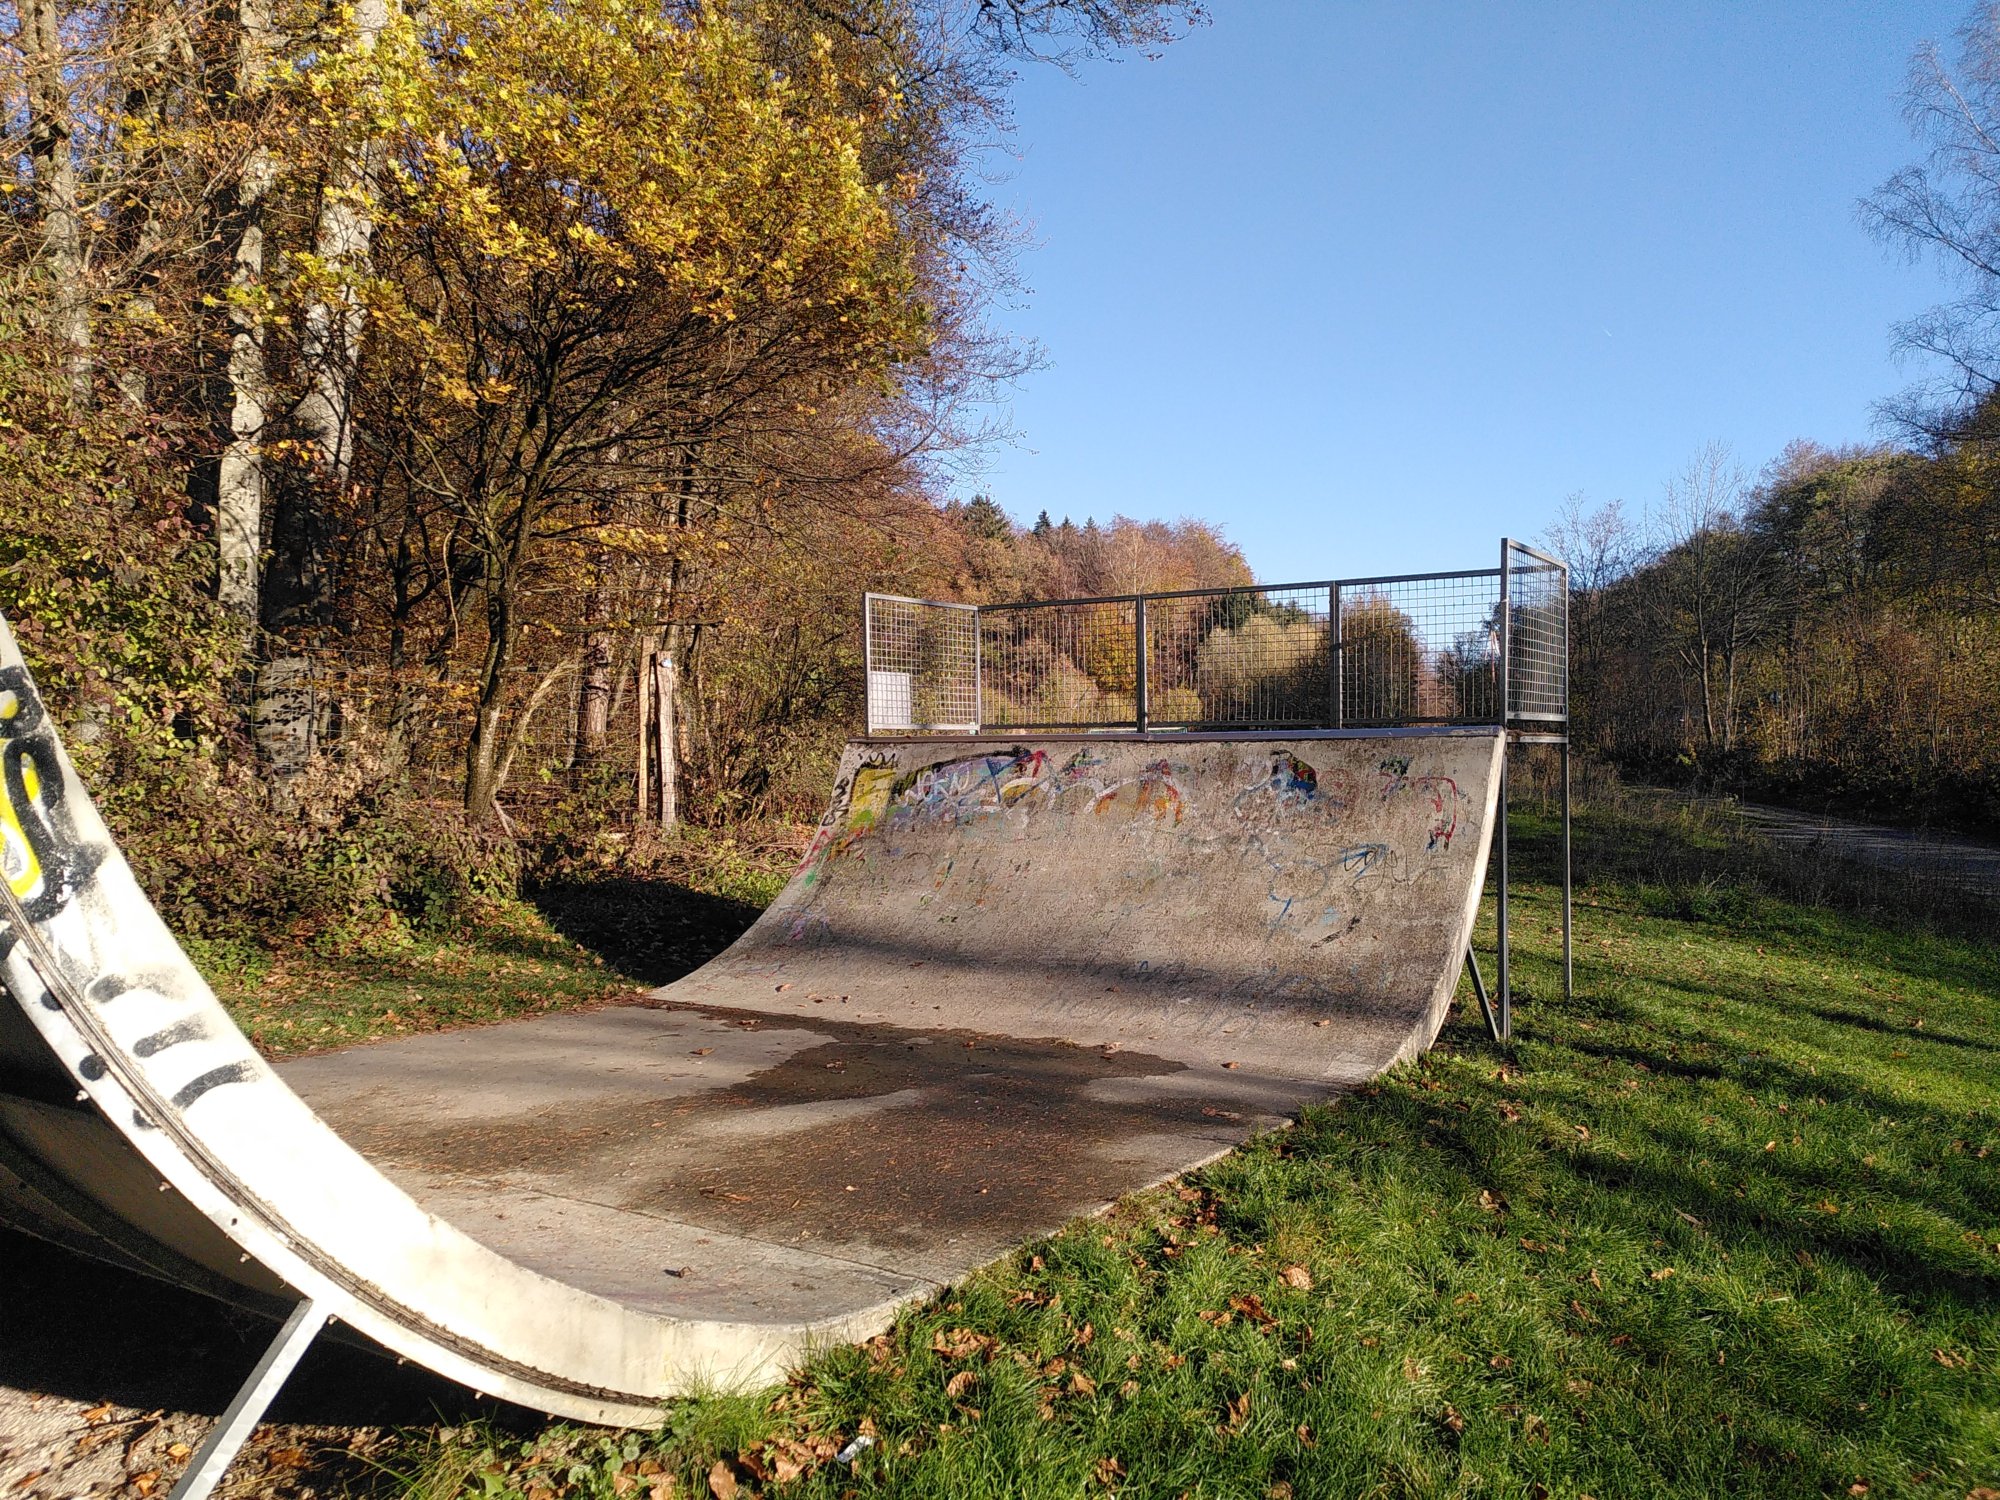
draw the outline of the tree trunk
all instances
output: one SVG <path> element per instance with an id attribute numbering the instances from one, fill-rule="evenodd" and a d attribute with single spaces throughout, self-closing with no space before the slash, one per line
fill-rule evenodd
<path id="1" fill-rule="evenodd" d="M 270 397 L 262 315 L 249 303 L 261 287 L 265 267 L 264 204 L 277 172 L 276 158 L 261 144 L 251 149 L 236 190 L 238 229 L 229 283 L 228 442 L 220 460 L 217 481 L 218 598 L 240 625 L 248 647 L 259 618 L 262 540 L 266 477 L 261 441 Z M 277 41 L 267 0 L 239 0 L 237 94 L 246 103 L 262 94 L 264 73 Z"/>
<path id="2" fill-rule="evenodd" d="M 585 619 L 586 630 L 579 698 L 577 736 L 572 757 L 576 764 L 590 765 L 602 756 L 610 724 L 614 689 L 615 637 L 611 626 L 612 602 L 612 576 L 608 558 L 596 557 Z"/>
<path id="3" fill-rule="evenodd" d="M 91 393 L 91 343 L 76 165 L 73 153 L 73 122 L 61 33 L 62 10 L 59 0 L 30 0 L 23 5 L 17 40 L 24 52 L 29 118 L 29 151 L 43 242 L 43 259 L 51 293 L 52 331 L 64 351 L 64 365 L 73 402 L 79 409 L 88 405 Z"/>
<path id="4" fill-rule="evenodd" d="M 301 347 L 310 382 L 298 409 L 299 422 L 314 446 L 323 473 L 336 493 L 345 490 L 351 479 L 353 440 L 351 405 L 352 383 L 365 317 L 351 292 L 340 288 L 330 300 L 315 298 L 306 309 Z M 371 147 L 366 149 L 325 187 L 316 228 L 314 252 L 320 262 L 337 270 L 362 271 L 368 264 L 374 230 L 373 201 L 377 164 Z M 357 0 L 352 12 L 355 50 L 370 53 L 390 19 L 389 0 Z"/>
<path id="5" fill-rule="evenodd" d="M 677 695 L 679 673 L 673 655 L 662 653 L 654 658 L 655 672 L 658 778 L 658 818 L 662 829 L 674 828 L 678 822 L 678 776 L 679 772 Z"/>
<path id="6" fill-rule="evenodd" d="M 484 821 L 495 816 L 507 677 L 519 629 L 516 598 L 522 554 L 531 519 L 525 506 L 519 520 L 520 529 L 506 558 L 491 561 L 486 584 L 488 639 L 481 669 L 474 725 L 468 744 L 464 802 L 468 814 L 476 820 Z"/>

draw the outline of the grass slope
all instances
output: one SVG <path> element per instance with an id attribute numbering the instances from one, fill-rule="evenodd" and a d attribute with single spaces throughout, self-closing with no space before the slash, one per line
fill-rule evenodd
<path id="1" fill-rule="evenodd" d="M 425 1495 L 662 1497 L 667 1495 L 1152 1496 L 2000 1496 L 2000 1126 L 1991 1089 L 2000 1037 L 2000 958 L 1990 946 L 1806 908 L 1766 895 L 1697 837 L 1604 814 L 1581 821 L 1580 866 L 1601 876 L 1581 889 L 1576 1000 L 1561 1004 L 1551 829 L 1526 817 L 1516 825 L 1528 877 L 1518 889 L 1519 1041 L 1503 1054 L 1461 1013 L 1437 1053 L 1168 1189 L 1139 1197 L 995 1267 L 866 1346 L 828 1351 L 780 1393 L 676 1403 L 658 1435 L 472 1426 L 424 1436 L 407 1455 L 406 1482 Z M 1631 852 L 1665 840 L 1701 878 L 1650 883 Z M 876 1440 L 849 1464 L 829 1456 L 858 1432 Z"/>

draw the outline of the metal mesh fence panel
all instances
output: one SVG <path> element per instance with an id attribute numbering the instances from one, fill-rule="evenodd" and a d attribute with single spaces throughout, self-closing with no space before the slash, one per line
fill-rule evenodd
<path id="1" fill-rule="evenodd" d="M 1507 719 L 1559 723 L 1568 718 L 1568 602 L 1567 569 L 1560 561 L 1511 540 L 1504 545 L 1508 608 Z"/>
<path id="2" fill-rule="evenodd" d="M 1339 623 L 1340 689 L 1334 724 L 1359 727 L 1432 723 L 1496 723 L 1499 715 L 1499 570 L 1342 581 L 1336 585 Z"/>
<path id="3" fill-rule="evenodd" d="M 1559 561 L 1509 541 L 1503 568 L 1308 583 L 972 607 L 868 596 L 870 732 L 941 730 L 1237 730 L 1565 721 L 1567 714 L 1567 575 Z"/>
<path id="4" fill-rule="evenodd" d="M 1330 584 L 1303 585 L 1159 595 L 1147 597 L 1147 727 L 1302 727 L 1329 724 L 1335 707 Z"/>
<path id="5" fill-rule="evenodd" d="M 982 673 L 981 717 L 986 727 L 1000 729 L 1133 729 L 1138 726 L 1139 650 L 1139 602 L 1135 599 L 1098 600 L 981 607 L 978 614 Z"/>
<path id="6" fill-rule="evenodd" d="M 979 731 L 980 725 L 980 613 L 971 606 L 871 594 L 865 599 L 866 717 L 869 734 Z"/>

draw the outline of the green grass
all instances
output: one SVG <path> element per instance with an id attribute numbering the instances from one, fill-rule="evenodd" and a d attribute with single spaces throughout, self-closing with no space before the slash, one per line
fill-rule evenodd
<path id="1" fill-rule="evenodd" d="M 518 901 L 491 906 L 476 925 L 454 935 L 418 938 L 401 947 L 334 956 L 305 948 L 289 953 L 191 942 L 189 951 L 236 1022 L 268 1057 L 282 1058 L 368 1040 L 483 1023 L 579 1006 L 633 991 L 635 982 L 594 954 L 553 930 L 534 908 Z"/>
<path id="2" fill-rule="evenodd" d="M 1953 1496 L 2000 1487 L 2000 1124 L 1992 1089 L 2000 1047 L 2000 958 L 1990 946 L 1787 903 L 1691 830 L 1644 829 L 1611 813 L 1579 823 L 1581 863 L 1605 876 L 1581 888 L 1575 1001 L 1561 1003 L 1547 821 L 1524 815 L 1515 827 L 1527 877 L 1517 885 L 1518 1042 L 1502 1053 L 1462 1008 L 1436 1053 L 1189 1178 L 1019 1253 L 867 1345 L 826 1352 L 781 1392 L 675 1403 L 659 1435 L 477 1426 L 416 1435 L 403 1470 L 417 1494 L 533 1497 L 711 1494 L 987 1496 Z M 857 1431 L 879 1440 L 849 1466 L 827 1456 Z M 1675 856 L 1662 864 L 1633 854 L 1648 838 Z"/>

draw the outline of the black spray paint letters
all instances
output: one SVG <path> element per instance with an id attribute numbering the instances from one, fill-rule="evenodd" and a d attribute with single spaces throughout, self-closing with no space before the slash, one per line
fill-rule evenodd
<path id="1" fill-rule="evenodd" d="M 24 667 L 0 667 L 0 783 L 4 781 L 6 856 L 0 876 L 9 882 L 27 918 L 39 925 L 59 914 L 95 877 L 108 851 L 81 838 L 69 808 L 62 755 L 39 694 Z M 171 998 L 178 987 L 178 974 L 131 976 L 101 974 L 83 984 L 85 995 L 100 1006 L 138 989 Z M 258 1066 L 248 1060 L 209 1069 L 174 1093 L 173 1104 L 184 1109 L 213 1088 L 258 1077 Z M 191 1016 L 142 1038 L 132 1049 L 137 1058 L 150 1059 L 182 1043 L 202 1039 L 210 1033 L 201 1016 Z M 103 1078 L 104 1061 L 92 1053 L 79 1067 L 86 1082 Z M 0 932 L 0 960 L 12 950 L 15 939 L 12 931 Z M 53 1010 L 62 1008 L 54 995 L 44 991 L 42 1003 Z M 137 1115 L 134 1123 L 150 1127 L 151 1121 Z"/>

